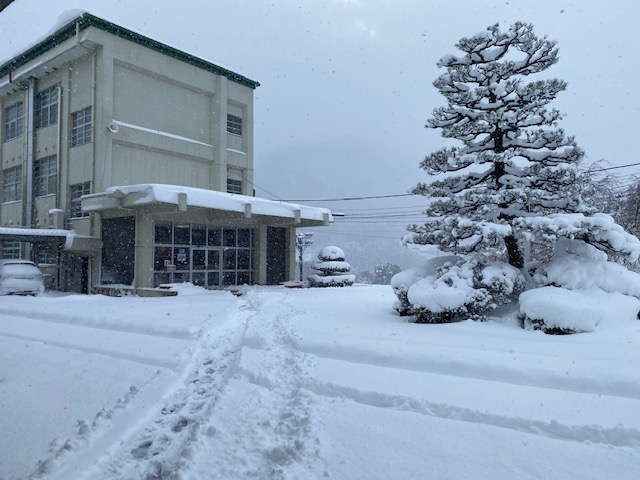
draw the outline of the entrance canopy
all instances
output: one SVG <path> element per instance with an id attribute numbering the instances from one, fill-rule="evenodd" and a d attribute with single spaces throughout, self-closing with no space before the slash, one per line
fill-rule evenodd
<path id="1" fill-rule="evenodd" d="M 100 239 L 97 238 L 78 235 L 72 230 L 54 229 L 41 229 L 14 227 L 0 227 L 0 241 L 10 241 L 25 242 L 35 244 L 47 244 L 61 246 L 66 250 L 89 255 L 97 252 L 100 247 Z"/>
<path id="2" fill-rule="evenodd" d="M 334 220 L 329 209 L 302 205 L 210 190 L 172 185 L 154 184 L 138 184 L 138 185 L 110 187 L 105 192 L 81 196 L 82 212 L 91 212 L 119 208 L 133 208 L 143 206 L 166 204 L 177 206 L 177 211 L 186 211 L 191 207 L 210 209 L 223 212 L 236 213 L 245 218 L 259 216 L 290 220 L 291 224 L 297 227 L 306 227 L 327 225 Z"/>

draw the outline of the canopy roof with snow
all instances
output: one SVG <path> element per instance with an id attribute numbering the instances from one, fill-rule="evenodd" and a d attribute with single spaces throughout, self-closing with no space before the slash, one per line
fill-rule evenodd
<path id="1" fill-rule="evenodd" d="M 177 206 L 178 211 L 185 211 L 190 207 L 216 210 L 230 214 L 237 214 L 247 219 L 256 216 L 285 218 L 302 227 L 326 225 L 333 221 L 330 210 L 302 205 L 242 195 L 183 186 L 156 184 L 139 184 L 127 186 L 116 186 L 108 188 L 104 192 L 82 196 L 82 211 L 87 212 L 93 212 L 118 208 L 133 208 L 154 205 L 172 205 Z"/>

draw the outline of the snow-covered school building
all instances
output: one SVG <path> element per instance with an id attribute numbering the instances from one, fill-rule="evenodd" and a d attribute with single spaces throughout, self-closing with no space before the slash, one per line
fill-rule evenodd
<path id="1" fill-rule="evenodd" d="M 50 287 L 68 291 L 90 292 L 95 285 L 113 284 L 150 287 L 173 282 L 189 282 L 211 288 L 245 284 L 274 284 L 295 278 L 295 228 L 326 225 L 333 220 L 329 210 L 255 198 L 253 186 L 253 95 L 258 82 L 89 14 L 84 13 L 60 22 L 53 33 L 0 66 L 0 157 L 1 171 L 0 238 L 2 258 L 33 258 L 45 273 Z"/>

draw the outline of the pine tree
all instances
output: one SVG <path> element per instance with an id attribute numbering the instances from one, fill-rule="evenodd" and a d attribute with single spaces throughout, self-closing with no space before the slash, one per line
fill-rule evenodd
<path id="1" fill-rule="evenodd" d="M 424 226 L 412 225 L 410 243 L 437 244 L 442 250 L 462 253 L 494 251 L 507 253 L 508 263 L 517 268 L 523 267 L 523 257 L 514 222 L 522 217 L 580 211 L 581 205 L 577 179 L 577 165 L 583 156 L 573 137 L 567 137 L 557 123 L 562 117 L 560 111 L 546 107 L 567 86 L 564 81 L 556 79 L 539 79 L 527 82 L 525 78 L 544 71 L 559 61 L 556 42 L 534 35 L 533 25 L 517 22 L 506 32 L 500 32 L 498 24 L 488 27 L 487 31 L 459 41 L 456 46 L 464 54 L 444 56 L 437 65 L 447 70 L 433 84 L 447 100 L 446 106 L 435 109 L 426 127 L 441 129 L 443 137 L 460 141 L 462 146 L 446 147 L 429 154 L 420 165 L 427 173 L 439 176 L 429 183 L 418 183 L 413 192 L 437 199 L 426 209 L 429 219 Z"/>

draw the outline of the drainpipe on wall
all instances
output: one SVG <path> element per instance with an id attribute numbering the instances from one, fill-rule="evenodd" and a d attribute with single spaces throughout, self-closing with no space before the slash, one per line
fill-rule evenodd
<path id="1" fill-rule="evenodd" d="M 58 110 L 57 111 L 57 129 L 56 133 L 57 137 L 56 158 L 57 165 L 56 166 L 57 181 L 56 190 L 56 201 L 55 208 L 61 208 L 61 170 L 61 154 L 62 150 L 61 146 L 62 136 L 62 128 L 61 124 L 62 118 L 62 89 L 59 84 L 56 89 L 57 93 Z"/>
<path id="2" fill-rule="evenodd" d="M 24 198 L 25 210 L 24 214 L 25 226 L 30 228 L 32 227 L 33 203 L 33 174 L 34 152 L 34 137 L 35 133 L 34 124 L 34 107 L 36 80 L 34 77 L 30 77 L 28 83 L 27 90 L 26 105 L 23 112 L 27 115 L 26 155 L 25 172 Z M 27 244 L 27 251 L 25 257 L 30 258 L 30 245 Z"/>

